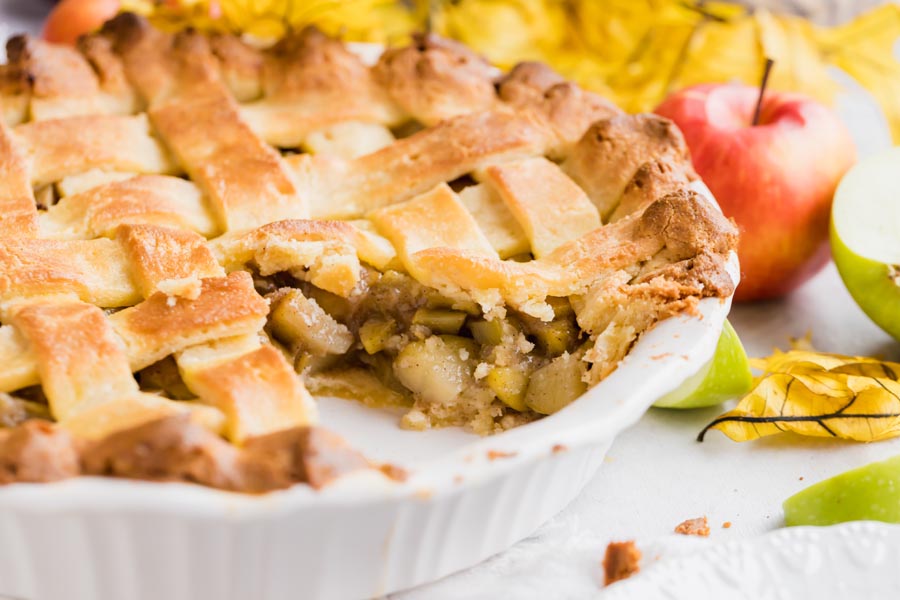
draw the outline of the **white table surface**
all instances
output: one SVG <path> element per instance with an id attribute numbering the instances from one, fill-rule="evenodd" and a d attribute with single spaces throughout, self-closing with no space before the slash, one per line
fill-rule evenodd
<path id="1" fill-rule="evenodd" d="M 781 504 L 784 499 L 816 481 L 850 468 L 900 453 L 900 439 L 874 444 L 863 444 L 780 435 L 753 442 L 734 443 L 717 432 L 710 432 L 703 444 L 694 441 L 697 434 L 722 408 L 682 411 L 651 409 L 636 426 L 622 434 L 614 443 L 601 470 L 572 504 L 529 538 L 505 552 L 469 570 L 394 597 L 398 600 L 427 600 L 493 598 L 573 598 L 602 597 L 600 561 L 608 541 L 635 539 L 648 560 L 665 560 L 668 549 L 679 544 L 692 548 L 769 532 L 783 525 Z M 730 318 L 751 356 L 765 356 L 774 347 L 787 348 L 788 339 L 811 332 L 814 345 L 823 351 L 900 358 L 900 346 L 867 319 L 845 290 L 832 264 L 786 300 L 734 307 Z M 879 109 L 859 95 L 849 95 L 840 101 L 838 109 L 849 123 L 862 155 L 890 144 Z M 0 41 L 16 31 L 36 30 L 43 10 L 51 3 L 40 0 L 0 0 Z M 712 532 L 708 539 L 696 540 L 671 535 L 674 527 L 684 519 L 707 515 Z M 732 524 L 727 530 L 721 526 L 726 520 Z"/>

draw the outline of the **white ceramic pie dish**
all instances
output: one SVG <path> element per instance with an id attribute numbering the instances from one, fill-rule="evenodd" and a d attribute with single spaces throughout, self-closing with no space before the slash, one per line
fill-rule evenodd
<path id="1" fill-rule="evenodd" d="M 338 399 L 321 399 L 322 423 L 342 434 L 369 457 L 406 467 L 411 474 L 406 483 L 393 482 L 374 471 L 356 473 L 317 493 L 305 486 L 257 497 L 232 494 L 185 484 L 160 484 L 85 477 L 55 484 L 18 484 L 0 489 L 0 594 L 28 600 L 262 600 L 363 598 L 382 595 L 431 581 L 474 564 L 527 536 L 572 500 L 597 470 L 615 436 L 638 420 L 655 399 L 677 387 L 711 358 L 732 300 L 702 300 L 699 315 L 669 318 L 644 335 L 614 373 L 561 412 L 525 426 L 485 439 L 453 429 L 417 432 L 399 430 L 396 415 Z M 737 258 L 732 256 L 729 270 L 737 281 Z M 700 183 L 696 188 L 711 199 L 708 190 Z"/>

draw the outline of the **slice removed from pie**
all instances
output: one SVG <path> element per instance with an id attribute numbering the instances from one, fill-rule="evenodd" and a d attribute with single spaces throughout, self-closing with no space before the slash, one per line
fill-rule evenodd
<path id="1" fill-rule="evenodd" d="M 691 190 L 695 177 L 681 133 L 669 121 L 653 115 L 628 115 L 537 63 L 523 63 L 500 77 L 484 60 L 457 43 L 426 35 L 384 53 L 374 66 L 364 62 L 339 41 L 307 28 L 263 49 L 230 35 L 159 31 L 136 15 L 121 14 L 73 50 L 20 36 L 10 41 L 0 80 L 0 421 L 0 481 L 47 481 L 81 473 L 195 482 L 231 490 L 264 491 L 303 482 L 318 486 L 369 463 L 318 424 L 314 393 L 404 407 L 401 425 L 413 429 L 461 425 L 484 435 L 498 432 L 559 411 L 614 370 L 642 334 L 668 316 L 693 311 L 702 298 L 727 298 L 735 287 L 726 266 L 737 232 L 709 201 Z"/>

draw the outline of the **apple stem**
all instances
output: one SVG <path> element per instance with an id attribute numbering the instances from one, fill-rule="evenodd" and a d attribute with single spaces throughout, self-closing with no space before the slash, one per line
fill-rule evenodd
<path id="1" fill-rule="evenodd" d="M 770 58 L 766 58 L 764 70 L 760 86 L 759 95 L 757 100 L 754 114 L 751 125 L 754 126 L 758 125 L 760 117 L 761 109 L 763 98 L 767 85 L 771 69 L 774 63 L 774 60 Z"/>

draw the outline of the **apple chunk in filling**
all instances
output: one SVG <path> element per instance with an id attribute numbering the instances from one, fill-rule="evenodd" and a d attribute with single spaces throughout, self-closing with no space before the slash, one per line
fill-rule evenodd
<path id="1" fill-rule="evenodd" d="M 314 393 L 359 399 L 369 404 L 402 405 L 408 408 L 401 425 L 415 430 L 439 426 L 464 426 L 486 435 L 518 425 L 562 408 L 587 389 L 582 380 L 588 365 L 581 360 L 585 343 L 567 299 L 550 299 L 556 318 L 545 323 L 507 308 L 504 313 L 485 315 L 475 303 L 454 301 L 396 271 L 379 272 L 368 271 L 356 293 L 340 299 L 299 280 L 268 294 L 272 305 L 267 331 L 292 359 Z"/>

